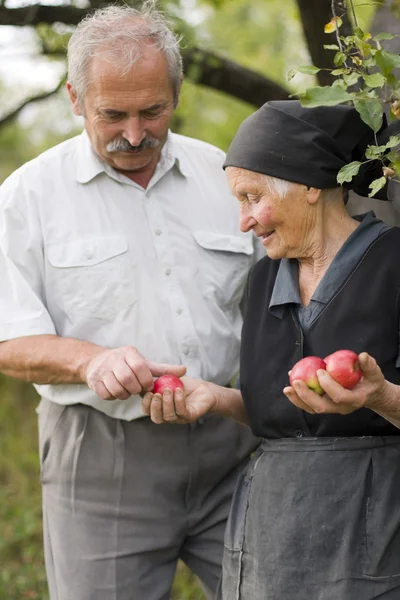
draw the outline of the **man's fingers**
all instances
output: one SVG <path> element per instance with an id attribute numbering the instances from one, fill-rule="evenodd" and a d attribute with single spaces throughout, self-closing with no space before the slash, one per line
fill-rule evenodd
<path id="1" fill-rule="evenodd" d="M 118 381 L 127 391 L 131 395 L 136 395 L 142 391 L 142 387 L 137 378 L 135 374 L 131 369 L 126 362 L 119 362 L 117 366 L 113 370 L 114 375 Z"/>
<path id="2" fill-rule="evenodd" d="M 114 400 L 115 398 L 110 392 L 104 384 L 103 382 L 99 381 L 98 381 L 92 389 L 99 397 L 105 400 Z"/>
<path id="3" fill-rule="evenodd" d="M 186 372 L 186 367 L 182 365 L 173 365 L 165 363 L 159 363 L 152 361 L 148 360 L 147 364 L 151 372 L 154 377 L 158 377 L 165 374 L 172 374 L 178 377 L 182 377 Z"/>
<path id="4" fill-rule="evenodd" d="M 153 377 L 151 371 L 148 366 L 147 361 L 133 348 L 128 350 L 125 356 L 125 361 L 128 366 L 136 378 L 139 384 L 140 388 L 137 393 L 140 391 L 150 391 L 153 386 Z"/>
<path id="5" fill-rule="evenodd" d="M 103 379 L 103 382 L 105 386 L 110 393 L 113 398 L 124 400 L 128 399 L 130 396 L 130 392 L 125 389 L 119 382 L 113 372 L 106 374 Z"/>

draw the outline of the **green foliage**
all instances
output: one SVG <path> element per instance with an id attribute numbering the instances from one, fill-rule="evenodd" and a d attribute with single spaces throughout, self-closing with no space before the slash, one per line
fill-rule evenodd
<path id="1" fill-rule="evenodd" d="M 353 16 L 353 35 L 340 35 L 341 20 L 335 19 L 325 26 L 325 32 L 336 34 L 337 44 L 325 45 L 326 49 L 337 50 L 333 58 L 334 68 L 330 69 L 331 75 L 335 78 L 332 85 L 322 87 L 314 86 L 299 94 L 302 105 L 307 107 L 332 106 L 343 103 L 353 104 L 362 119 L 376 135 L 382 127 L 385 104 L 390 106 L 391 118 L 400 118 L 400 84 L 393 71 L 400 66 L 400 56 L 384 49 L 380 42 L 393 39 L 393 34 L 381 32 L 374 36 L 362 30 L 358 23 L 352 0 L 347 0 L 346 6 Z M 385 145 L 369 145 L 366 152 L 366 162 L 377 160 L 381 162 L 383 175 L 371 183 L 369 198 L 373 196 L 386 185 L 388 177 L 396 176 L 400 178 L 400 137 L 392 136 Z M 341 169 L 337 179 L 338 183 L 350 182 L 358 172 L 362 162 L 352 162 Z M 312 74 L 319 71 L 318 67 L 310 66 L 300 66 L 288 72 L 288 79 L 292 78 L 295 71 Z"/>

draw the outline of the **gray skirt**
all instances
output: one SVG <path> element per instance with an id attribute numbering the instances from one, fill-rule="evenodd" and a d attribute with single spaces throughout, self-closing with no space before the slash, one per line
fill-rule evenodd
<path id="1" fill-rule="evenodd" d="M 391 437 L 335 438 L 314 438 L 265 440 L 238 481 L 226 530 L 221 597 L 228 600 L 400 600 L 400 437 Z"/>

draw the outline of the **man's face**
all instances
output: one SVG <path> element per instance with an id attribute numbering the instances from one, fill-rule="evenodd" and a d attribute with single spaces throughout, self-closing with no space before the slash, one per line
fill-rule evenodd
<path id="1" fill-rule="evenodd" d="M 174 108 L 174 96 L 166 62 L 163 54 L 149 45 L 144 48 L 142 56 L 127 74 L 121 75 L 114 65 L 102 58 L 94 58 L 90 65 L 90 82 L 84 98 L 82 111 L 70 84 L 68 88 L 75 112 L 78 116 L 84 112 L 85 128 L 95 151 L 106 163 L 118 170 L 139 173 L 153 172 L 158 161 L 161 150 L 167 138 L 168 130 Z"/>

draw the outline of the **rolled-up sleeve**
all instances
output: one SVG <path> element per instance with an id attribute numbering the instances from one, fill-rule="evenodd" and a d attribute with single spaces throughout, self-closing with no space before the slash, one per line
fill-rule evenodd
<path id="1" fill-rule="evenodd" d="M 45 304 L 43 247 L 39 216 L 36 211 L 32 196 L 19 173 L 15 172 L 0 188 L 0 341 L 31 335 L 48 334 L 55 334 L 55 328 Z"/>

